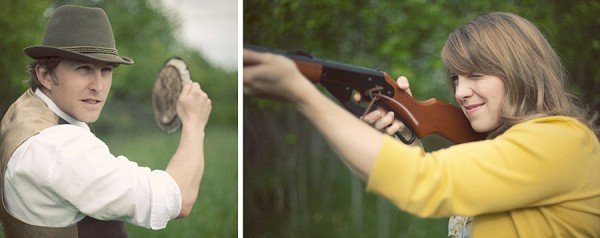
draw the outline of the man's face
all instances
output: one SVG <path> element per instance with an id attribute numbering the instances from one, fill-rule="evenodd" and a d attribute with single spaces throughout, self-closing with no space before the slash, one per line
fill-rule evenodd
<path id="1" fill-rule="evenodd" d="M 88 123 L 95 122 L 98 118 L 104 105 L 111 87 L 113 66 L 107 63 L 73 60 L 65 59 L 60 62 L 55 69 L 54 74 L 46 73 L 43 77 L 54 77 L 52 82 L 43 83 L 47 90 L 48 97 L 63 111 L 72 117 L 80 121 Z"/>

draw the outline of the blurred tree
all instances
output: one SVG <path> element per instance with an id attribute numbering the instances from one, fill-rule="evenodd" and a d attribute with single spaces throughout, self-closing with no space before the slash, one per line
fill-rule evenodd
<path id="1" fill-rule="evenodd" d="M 97 132 L 121 131 L 125 128 L 144 127 L 152 123 L 151 94 L 154 80 L 162 65 L 168 58 L 176 55 L 182 57 L 188 64 L 194 81 L 198 81 L 214 102 L 210 125 L 217 124 L 232 126 L 237 125 L 237 72 L 228 72 L 210 65 L 198 51 L 183 44 L 178 37 L 179 19 L 175 12 L 167 11 L 160 0 L 147 0 L 106 1 L 102 0 L 56 0 L 42 4 L 38 1 L 12 1 L 2 0 L 0 20 L 0 49 L 3 55 L 0 59 L 0 70 L 9 82 L 8 87 L 1 87 L 0 116 L 4 113 L 8 107 L 27 87 L 21 82 L 27 78 L 24 68 L 30 59 L 21 52 L 27 46 L 40 44 L 46 22 L 56 7 L 68 4 L 103 8 L 110 19 L 118 49 L 120 54 L 134 59 L 135 64 L 131 66 L 120 66 L 115 70 L 109 103 L 100 118 L 94 125 Z M 21 9 L 33 9 L 30 11 L 17 12 Z"/>
<path id="2" fill-rule="evenodd" d="M 0 82 L 3 86 L 0 86 L 0 115 L 3 115 L 10 105 L 27 87 L 23 82 L 28 78 L 26 70 L 29 58 L 25 57 L 21 50 L 26 47 L 39 43 L 47 20 L 43 16 L 49 1 L 26 0 L 20 1 L 4 0 L 0 0 L 0 73 Z"/>

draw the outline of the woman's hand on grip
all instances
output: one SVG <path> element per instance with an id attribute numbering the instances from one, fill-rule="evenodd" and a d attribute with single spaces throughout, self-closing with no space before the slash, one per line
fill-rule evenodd
<path id="1" fill-rule="evenodd" d="M 405 124 L 395 118 L 395 113 L 392 111 L 388 111 L 380 107 L 360 118 L 364 121 L 371 125 L 375 128 L 390 135 L 393 135 L 398 132 L 402 132 L 405 128 Z M 398 88 L 405 91 L 412 96 L 407 78 L 402 76 L 397 79 Z M 359 97 L 354 99 L 361 99 Z"/>

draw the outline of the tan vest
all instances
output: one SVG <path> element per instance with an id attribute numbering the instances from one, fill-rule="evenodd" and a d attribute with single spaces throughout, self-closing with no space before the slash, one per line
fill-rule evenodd
<path id="1" fill-rule="evenodd" d="M 59 124 L 60 118 L 48 108 L 46 104 L 29 88 L 15 103 L 13 103 L 2 119 L 0 126 L 0 196 L 0 218 L 4 231 L 5 237 L 9 238 L 14 237 L 127 237 L 123 222 L 115 221 L 101 221 L 88 217 L 77 223 L 64 228 L 44 227 L 27 224 L 15 218 L 6 210 L 4 200 L 4 178 L 8 163 L 15 150 L 24 142 L 41 131 L 52 126 Z"/>

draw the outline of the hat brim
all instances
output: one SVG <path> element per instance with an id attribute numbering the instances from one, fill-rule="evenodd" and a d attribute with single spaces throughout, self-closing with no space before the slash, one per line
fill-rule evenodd
<path id="1" fill-rule="evenodd" d="M 24 53 L 30 57 L 37 60 L 50 57 L 63 57 L 73 59 L 85 60 L 105 62 L 110 63 L 123 64 L 130 65 L 134 63 L 133 59 L 116 55 L 100 53 L 96 53 L 84 54 L 76 52 L 49 46 L 33 46 L 23 49 Z"/>

